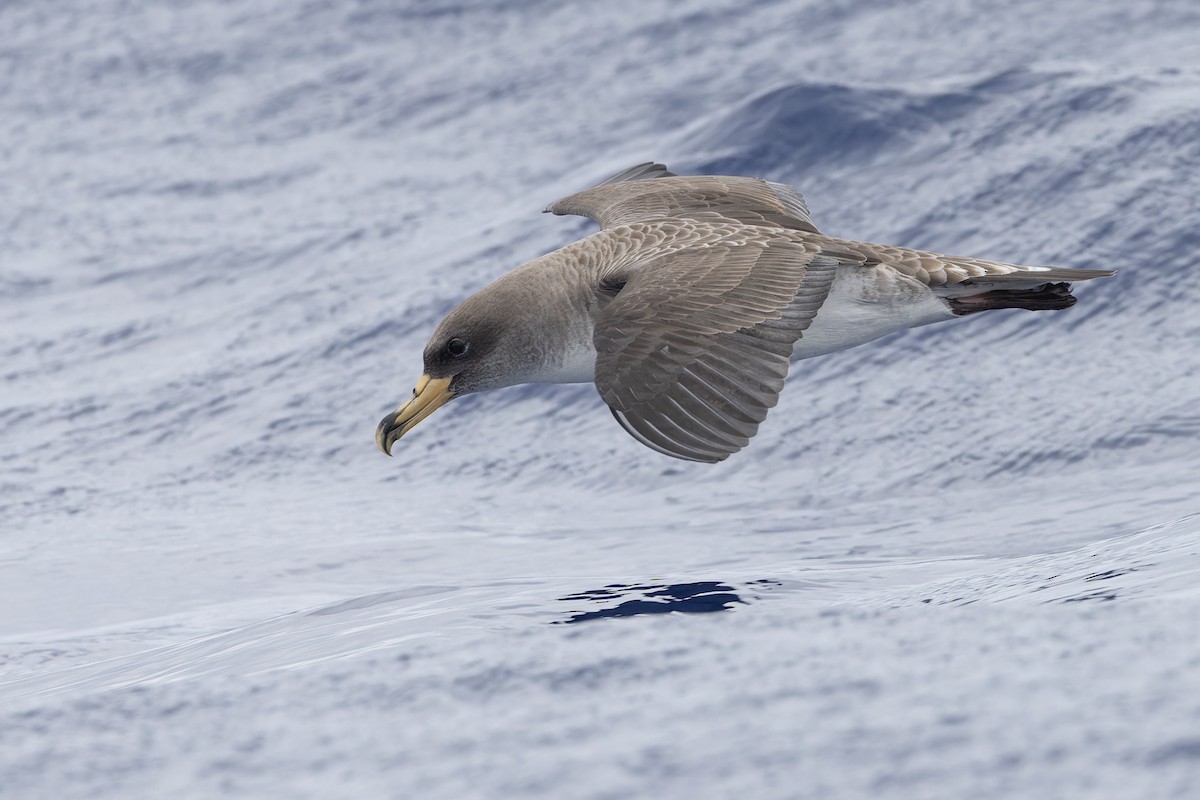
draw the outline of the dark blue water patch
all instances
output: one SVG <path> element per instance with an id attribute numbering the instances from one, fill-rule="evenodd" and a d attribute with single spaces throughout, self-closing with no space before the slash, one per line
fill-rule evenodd
<path id="1" fill-rule="evenodd" d="M 1126 568 L 1115 568 L 1093 573 L 1086 576 L 1084 580 L 1088 582 L 1093 582 L 1107 580 L 1118 577 L 1138 571 L 1137 567 L 1128 567 Z"/>
<path id="2" fill-rule="evenodd" d="M 721 154 L 697 166 L 705 174 L 755 174 L 780 171 L 789 165 L 805 171 L 820 164 L 850 164 L 858 167 L 876 159 L 892 158 L 930 140 L 930 132 L 963 116 L 980 104 L 979 99 L 957 92 L 926 96 L 889 88 L 857 87 L 837 84 L 795 83 L 753 97 L 695 133 L 687 144 L 692 150 Z"/>
<path id="3" fill-rule="evenodd" d="M 1189 738 L 1182 738 L 1157 748 L 1149 753 L 1148 762 L 1154 766 L 1175 761 L 1194 762 L 1200 762 L 1200 738 L 1193 737 Z"/>
<path id="4" fill-rule="evenodd" d="M 588 590 L 558 598 L 562 601 L 589 603 L 606 606 L 595 610 L 577 611 L 567 619 L 556 621 L 552 624 L 568 624 L 600 619 L 671 613 L 709 613 L 732 610 L 736 605 L 747 603 L 734 587 L 719 581 L 699 581 L 689 583 L 667 584 L 609 584 L 600 589 Z M 778 586 L 778 582 L 763 579 L 747 583 L 748 589 L 757 590 Z"/>
<path id="5" fill-rule="evenodd" d="M 0 297 L 22 297 L 30 295 L 51 285 L 52 280 L 47 277 L 11 274 L 4 275 L 0 274 Z"/>
<path id="6" fill-rule="evenodd" d="M 1115 591 L 1108 591 L 1099 590 L 1062 599 L 1060 602 L 1065 604 L 1070 603 L 1093 602 L 1104 602 L 1116 600 L 1119 594 Z"/>

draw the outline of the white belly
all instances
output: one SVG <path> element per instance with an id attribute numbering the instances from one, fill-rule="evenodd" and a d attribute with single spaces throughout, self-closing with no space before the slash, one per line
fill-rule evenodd
<path id="1" fill-rule="evenodd" d="M 835 280 L 829 295 L 811 324 L 794 347 L 792 361 L 826 354 L 857 346 L 905 329 L 955 318 L 947 304 L 922 283 L 886 269 L 849 269 L 842 270 Z"/>

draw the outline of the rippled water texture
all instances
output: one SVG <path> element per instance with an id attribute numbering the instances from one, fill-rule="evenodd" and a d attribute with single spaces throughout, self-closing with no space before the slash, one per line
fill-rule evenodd
<path id="1" fill-rule="evenodd" d="M 287 2 L 126 4 L 105 1 L 0 5 L 0 609 L 0 794 L 6 798 L 297 797 L 1192 797 L 1200 779 L 1200 316 L 1200 11 L 1194 4 L 881 2 L 313 4 Z M 1062 313 L 993 312 L 795 365 L 783 397 L 750 448 L 720 466 L 673 462 L 620 431 L 591 386 L 518 388 L 454 401 L 382 457 L 373 446 L 374 424 L 412 390 L 425 338 L 448 308 L 501 273 L 592 230 L 588 221 L 538 214 L 547 202 L 649 158 L 681 171 L 753 174 L 798 185 L 825 233 L 1021 263 L 1120 269 L 1117 278 L 1077 288 L 1079 306 Z"/>

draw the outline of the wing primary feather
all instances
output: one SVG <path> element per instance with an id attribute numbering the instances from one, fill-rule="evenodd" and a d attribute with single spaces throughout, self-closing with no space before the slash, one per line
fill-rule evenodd
<path id="1" fill-rule="evenodd" d="M 756 429 L 761 420 L 746 412 L 743 407 L 744 403 L 731 398 L 716 387 L 707 381 L 694 370 L 690 370 L 686 376 L 699 383 L 706 388 L 722 402 L 722 410 L 732 421 L 739 422 L 743 425 L 752 425 Z"/>
<path id="2" fill-rule="evenodd" d="M 683 417 L 692 421 L 703 431 L 723 443 L 735 445 L 740 447 L 749 442 L 740 442 L 741 436 L 722 430 L 711 420 L 703 419 L 694 411 L 686 407 L 675 397 L 669 397 L 668 401 Z M 706 407 L 701 404 L 702 409 Z"/>
<path id="3" fill-rule="evenodd" d="M 704 429 L 698 431 L 687 428 L 677 419 L 666 412 L 666 408 L 655 410 L 653 416 L 647 418 L 663 435 L 692 452 L 713 455 L 721 455 L 728 452 L 726 447 L 703 436 Z M 667 398 L 667 408 L 669 408 L 673 398 Z"/>
<path id="4" fill-rule="evenodd" d="M 774 234 L 745 242 L 717 243 L 674 251 L 631 267 L 623 290 L 595 314 L 593 338 L 597 354 L 595 384 L 625 430 L 655 450 L 691 460 L 716 462 L 745 447 L 778 399 L 788 373 L 794 345 L 820 309 L 840 262 L 820 254 L 810 245 Z"/>
<path id="5" fill-rule="evenodd" d="M 713 463 L 724 459 L 729 454 L 690 447 L 678 441 L 661 430 L 647 417 L 631 417 L 614 411 L 614 415 L 626 430 L 634 434 L 635 438 L 661 453 L 686 460 Z"/>

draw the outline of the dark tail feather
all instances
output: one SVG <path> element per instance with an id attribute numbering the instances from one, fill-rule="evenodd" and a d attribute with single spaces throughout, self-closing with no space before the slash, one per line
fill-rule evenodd
<path id="1" fill-rule="evenodd" d="M 1016 308 L 1030 310 L 1059 310 L 1071 307 L 1076 303 L 1076 299 L 1070 292 L 1070 283 L 1047 283 L 1032 289 L 1002 290 L 993 290 L 971 295 L 946 298 L 953 313 L 957 315 L 966 315 L 986 310 Z"/>

